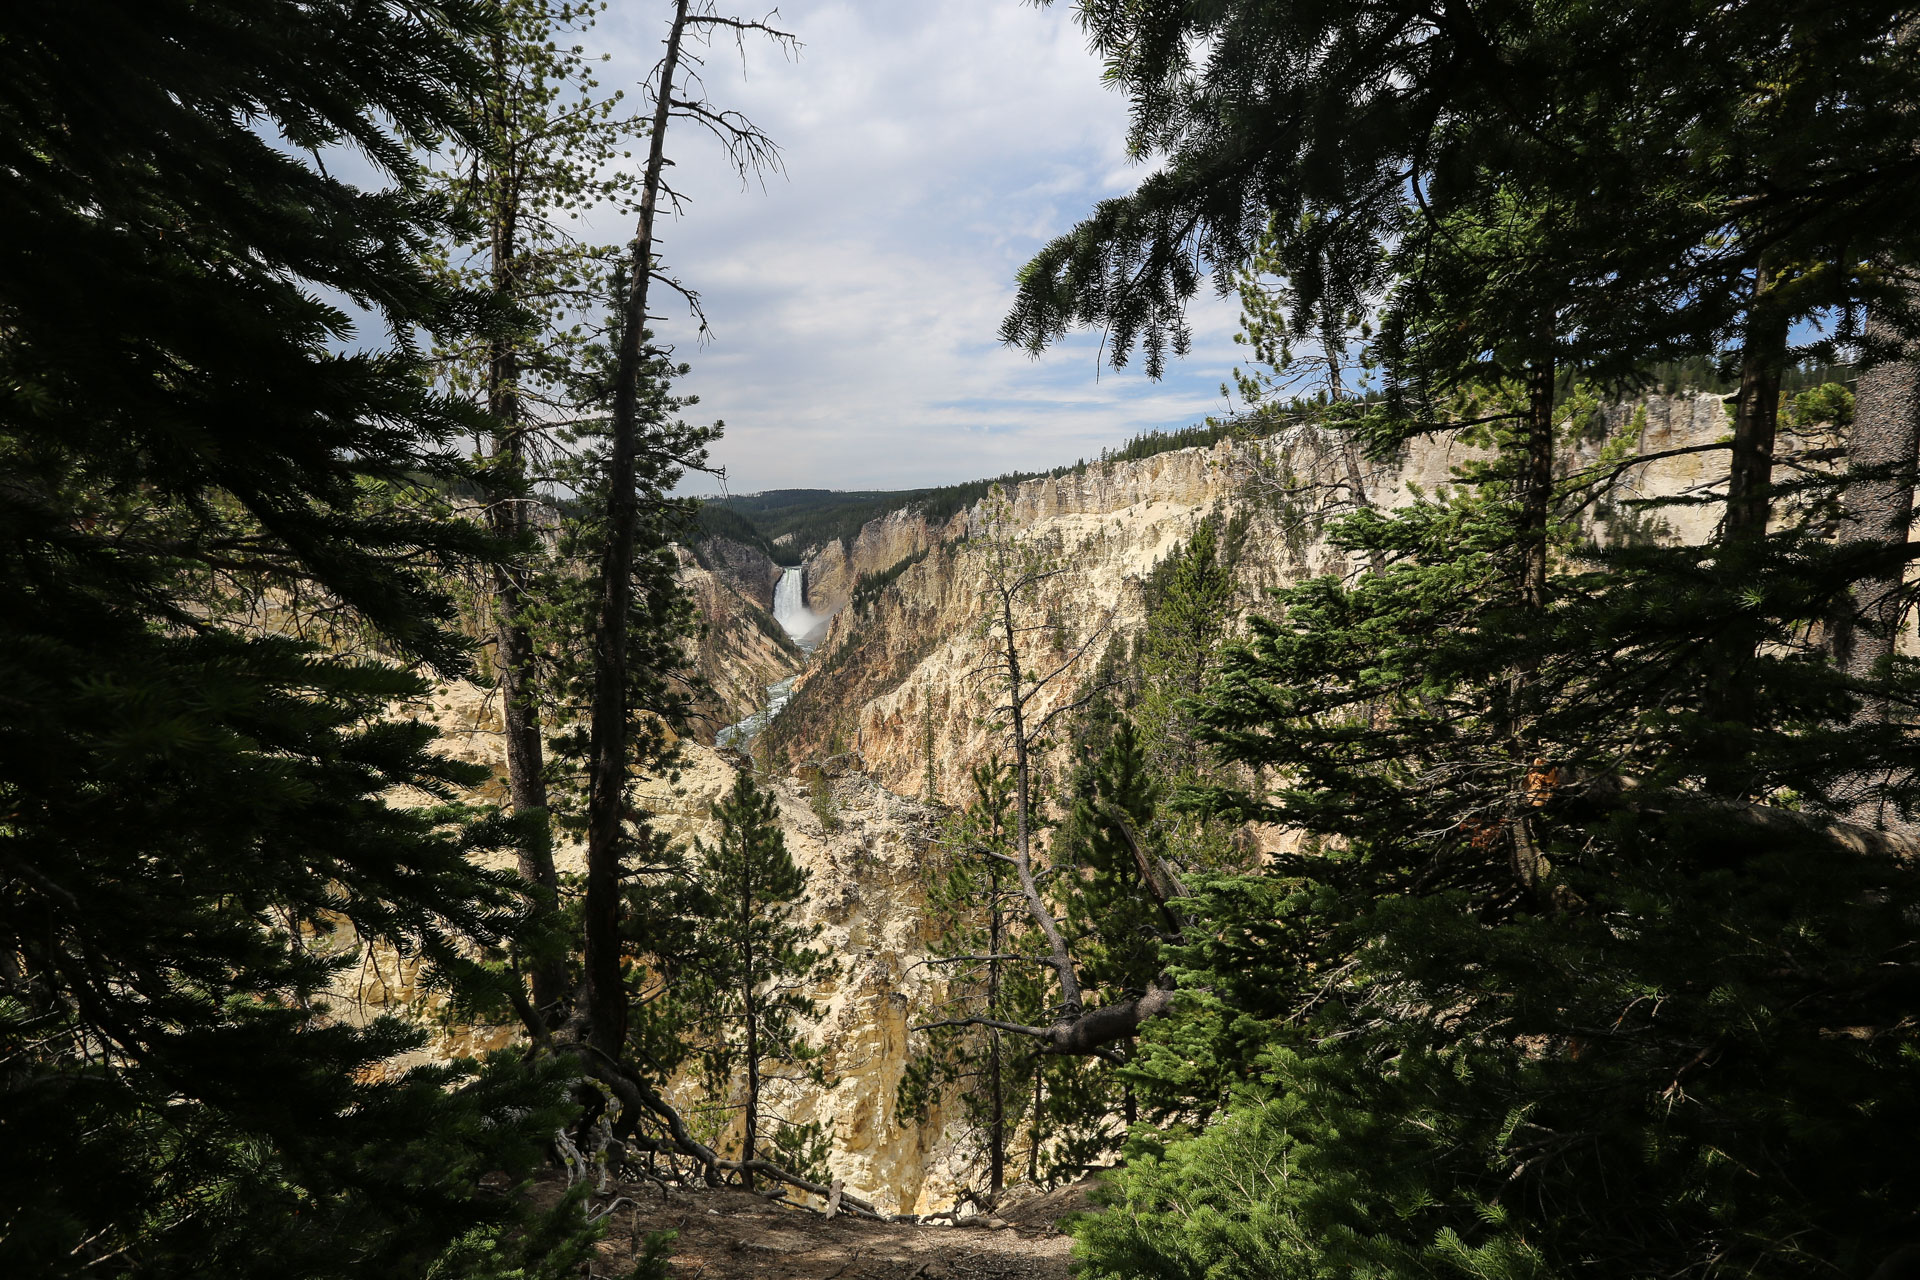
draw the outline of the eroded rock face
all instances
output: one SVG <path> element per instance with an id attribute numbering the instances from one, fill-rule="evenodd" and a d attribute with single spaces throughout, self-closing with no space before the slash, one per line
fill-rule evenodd
<path id="1" fill-rule="evenodd" d="M 702 539 L 694 550 L 695 558 L 716 577 L 761 609 L 769 611 L 773 609 L 774 589 L 782 573 L 782 568 L 760 549 L 725 537 L 714 536 Z"/>
<path id="2" fill-rule="evenodd" d="M 687 548 L 679 548 L 679 580 L 692 596 L 704 629 L 697 642 L 696 667 L 711 692 L 699 708 L 695 737 L 710 744 L 721 728 L 747 717 L 763 704 L 767 686 L 798 673 L 805 657 L 769 612 L 779 568 L 759 551 L 724 539 L 713 539 L 701 545 L 698 554 Z"/>
<path id="3" fill-rule="evenodd" d="M 924 868 L 933 837 L 933 812 L 855 773 L 832 779 L 831 829 L 823 824 L 803 783 L 785 776 L 762 779 L 775 798 L 789 850 L 812 877 L 800 922 L 823 927 L 819 943 L 839 962 L 839 973 L 808 993 L 823 1009 L 807 1038 L 823 1052 L 831 1087 L 773 1087 L 768 1104 L 797 1123 L 819 1121 L 832 1136 L 831 1168 L 852 1191 L 890 1212 L 921 1213 L 949 1207 L 970 1172 L 966 1156 L 957 1154 L 940 1108 L 921 1126 L 899 1116 L 894 1095 L 910 1060 L 909 1025 L 944 998 L 944 987 L 926 959 Z M 368 949 L 330 995 L 339 1015 L 360 1023 L 382 1014 L 398 1014 L 432 1028 L 432 1039 L 413 1061 L 439 1061 L 506 1048 L 519 1041 L 518 1027 L 445 1022 L 446 995 L 421 983 L 419 963 L 382 949 Z M 717 751 L 688 742 L 676 777 L 639 779 L 633 796 L 659 829 L 685 848 L 718 837 L 710 806 L 733 786 L 736 767 Z M 505 753 L 496 700 L 478 686 L 459 681 L 436 689 L 425 704 L 402 711 L 436 726 L 443 753 L 491 767 L 496 779 L 473 798 L 504 802 Z M 566 842 L 554 851 L 562 875 L 585 873 L 584 847 Z M 671 1094 L 683 1107 L 698 1102 L 698 1086 L 683 1080 Z M 511 867 L 511 856 L 495 854 L 491 865 Z M 350 946 L 351 939 L 320 939 L 322 945 Z"/>
<path id="4" fill-rule="evenodd" d="M 1306 426 L 1266 440 L 1168 452 L 1143 460 L 1094 463 L 1072 473 L 1020 483 L 1007 494 L 1017 537 L 1057 539 L 1068 571 L 1050 583 L 1044 610 L 1062 621 L 1069 650 L 1098 624 L 1123 637 L 1135 635 L 1147 620 L 1141 580 L 1208 516 L 1243 518 L 1249 527 L 1238 575 L 1242 607 L 1257 611 L 1269 590 L 1321 574 L 1352 574 L 1365 567 L 1328 541 L 1331 522 L 1363 505 L 1397 508 L 1444 488 L 1477 451 L 1445 435 L 1417 439 L 1388 464 L 1372 463 L 1334 434 Z M 962 799 L 970 769 L 991 756 L 999 739 L 991 724 L 992 684 L 981 677 L 984 574 L 980 555 L 962 536 L 984 513 L 978 506 L 931 531 L 902 511 L 870 524 L 850 545 L 824 557 L 836 583 L 885 569 L 924 544 L 935 548 L 867 604 L 838 613 L 787 709 L 768 733 L 768 744 L 795 762 L 852 750 L 882 786 L 924 795 L 930 773 L 937 796 Z M 1562 443 L 1560 474 L 1598 467 L 1607 438 L 1632 431 L 1640 455 L 1695 450 L 1630 467 L 1619 497 L 1659 498 L 1697 491 L 1724 478 L 1728 455 L 1711 447 L 1728 433 L 1726 409 L 1718 396 L 1657 396 L 1605 410 L 1605 427 Z M 1670 508 L 1651 517 L 1615 500 L 1592 508 L 1593 534 L 1602 543 L 1641 538 L 1698 543 L 1710 538 L 1717 512 L 1704 506 Z M 1036 715 L 1075 696 L 1091 661 L 1076 669 L 1037 705 Z M 1782 451 L 1832 442 L 1818 434 L 1792 441 L 1783 434 Z"/>
<path id="5" fill-rule="evenodd" d="M 925 807 L 887 791 L 860 774 L 830 779 L 832 828 L 824 827 L 803 784 L 789 777 L 765 780 L 776 800 L 788 849 L 812 877 L 801 923 L 821 925 L 820 946 L 839 963 L 838 975 L 807 993 L 821 1005 L 822 1016 L 809 1031 L 809 1042 L 822 1051 L 831 1087 L 772 1086 L 768 1106 L 796 1123 L 820 1122 L 833 1139 L 831 1168 L 850 1190 L 889 1212 L 922 1213 L 949 1206 L 968 1171 L 965 1157 L 955 1159 L 943 1112 L 937 1108 L 922 1126 L 899 1116 L 894 1095 L 910 1060 L 909 1027 L 944 996 L 943 984 L 927 961 L 924 876 L 935 816 Z M 677 783 L 643 782 L 637 794 L 661 828 L 684 842 L 716 837 L 709 806 L 733 785 L 734 768 L 718 754 L 698 747 Z M 680 1101 L 694 1101 L 693 1086 L 681 1085 Z"/>
<path id="6" fill-rule="evenodd" d="M 833 827 L 824 826 L 801 782 L 788 776 L 769 779 L 791 850 L 813 874 L 805 920 L 818 922 L 841 973 L 811 993 L 824 1007 L 811 1041 L 824 1050 L 833 1087 L 778 1092 L 769 1100 L 795 1122 L 819 1121 L 833 1134 L 833 1169 L 853 1191 L 896 1213 L 941 1210 L 977 1175 L 949 1115 L 936 1110 L 924 1127 L 900 1118 L 894 1093 L 910 1059 L 909 1028 L 944 996 L 926 950 L 925 869 L 933 836 L 931 811 L 903 795 L 922 793 L 931 761 L 936 791 L 958 798 L 970 767 L 993 751 L 986 689 L 976 676 L 982 569 L 963 536 L 978 510 L 932 526 L 908 511 L 881 519 L 819 564 L 813 607 L 824 612 L 860 578 L 926 552 L 865 608 L 841 610 L 805 676 L 801 693 L 770 731 L 797 761 L 857 747 L 866 771 L 831 778 Z M 1054 582 L 1048 607 L 1078 628 L 1108 617 L 1113 632 L 1130 635 L 1145 622 L 1141 579 L 1208 515 L 1243 515 L 1249 530 L 1238 579 L 1242 605 L 1259 607 L 1265 590 L 1314 574 L 1359 572 L 1364 566 L 1328 543 L 1327 523 L 1362 502 L 1395 508 L 1443 485 L 1472 452 L 1443 439 L 1415 442 L 1391 466 L 1368 465 L 1328 434 L 1304 429 L 1274 440 L 1176 452 L 1019 485 L 1010 498 L 1022 535 L 1057 537 L 1073 568 Z M 681 567 L 719 641 L 701 659 L 708 671 L 733 671 L 740 691 L 791 673 L 798 659 L 754 637 L 775 625 L 740 578 L 759 572 L 748 557 L 721 572 L 688 556 Z M 1698 449 L 1633 468 L 1628 495 L 1672 497 L 1724 477 L 1725 453 L 1705 449 L 1726 435 L 1725 407 L 1713 396 L 1650 399 L 1636 443 L 1642 454 Z M 732 785 L 735 767 L 717 752 L 692 744 L 680 777 L 637 782 L 638 799 L 665 832 L 684 843 L 715 838 L 709 805 Z M 440 749 L 494 769 L 485 797 L 504 803 L 504 751 L 494 699 L 472 685 L 451 685 L 413 711 L 442 731 Z M 413 965 L 390 955 L 371 955 L 343 981 L 337 1000 L 344 1016 L 367 1017 L 387 1010 L 433 1020 L 441 997 L 417 984 Z M 1606 542 L 1641 536 L 1698 543 L 1712 533 L 1711 509 L 1681 506 L 1651 520 L 1616 502 L 1597 506 L 1595 536 Z M 441 1026 L 425 1057 L 477 1052 L 513 1043 L 512 1027 Z M 1562 470 L 1598 465 L 1604 434 L 1568 444 Z M 1632 429 L 1641 405 L 1610 408 L 1606 423 L 1614 433 Z M 580 848 L 557 850 L 563 871 L 584 871 Z M 1782 452 L 1830 443 L 1816 437 L 1782 442 Z"/>
<path id="7" fill-rule="evenodd" d="M 846 607 L 862 575 L 882 572 L 913 555 L 963 534 L 967 525 L 965 511 L 946 521 L 932 521 L 910 506 L 868 522 L 853 540 L 832 542 L 811 552 L 804 563 L 807 603 L 814 612 L 823 616 L 837 613 Z"/>

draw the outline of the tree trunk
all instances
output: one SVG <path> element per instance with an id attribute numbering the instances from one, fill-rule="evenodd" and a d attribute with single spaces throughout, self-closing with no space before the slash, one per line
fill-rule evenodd
<path id="1" fill-rule="evenodd" d="M 555 911 L 558 887 L 547 817 L 548 799 L 543 772 L 543 747 L 533 689 L 534 646 L 524 619 L 526 600 L 517 565 L 502 563 L 493 568 L 496 686 L 501 699 L 512 811 L 520 821 L 516 862 L 533 910 L 550 919 Z M 525 459 L 518 385 L 519 355 L 514 339 L 495 336 L 488 341 L 487 408 L 496 425 L 492 443 L 492 473 L 506 482 L 495 487 L 487 511 L 490 530 L 516 541 L 525 537 L 531 528 L 524 499 Z M 520 195 L 515 156 L 509 148 L 492 173 L 495 198 L 490 227 L 490 285 L 496 297 L 512 300 L 518 240 Z M 530 974 L 535 1008 L 548 1012 L 565 994 L 565 965 L 556 958 L 535 963 Z M 490 46 L 496 87 L 504 94 L 510 71 L 504 38 L 496 33 Z M 506 147 L 511 132 L 503 103 L 490 104 L 494 136 Z"/>
<path id="2" fill-rule="evenodd" d="M 1526 453 L 1522 486 L 1521 534 L 1523 541 L 1521 596 L 1524 605 L 1531 611 L 1545 610 L 1547 600 L 1549 523 L 1553 490 L 1553 437 L 1556 364 L 1551 355 L 1530 365 L 1527 376 L 1528 404 Z"/>
<path id="3" fill-rule="evenodd" d="M 1765 254 L 1756 267 L 1753 294 L 1745 330 L 1739 390 L 1737 395 L 1723 544 L 1732 549 L 1765 538 L 1770 510 L 1771 471 L 1776 437 L 1781 378 L 1788 341 L 1788 317 L 1773 296 L 1778 282 Z"/>
<path id="4" fill-rule="evenodd" d="M 1519 596 L 1523 608 L 1544 642 L 1548 587 L 1549 529 L 1553 494 L 1555 361 L 1551 353 L 1529 365 L 1527 377 L 1528 400 L 1525 451 L 1522 467 L 1519 539 L 1521 548 Z M 1510 682 L 1509 728 L 1516 772 L 1521 783 L 1509 808 L 1512 870 L 1528 892 L 1535 892 L 1549 869 L 1533 833 L 1524 780 L 1536 765 L 1528 735 L 1537 712 L 1535 691 L 1537 662 L 1527 657 L 1515 671 Z"/>
<path id="5" fill-rule="evenodd" d="M 1029 1154 L 1027 1176 L 1029 1183 L 1038 1183 L 1038 1158 L 1042 1137 L 1041 1118 L 1044 1101 L 1044 1071 L 1037 1061 L 1035 1067 L 1033 1111 L 1031 1127 L 1031 1142 Z"/>
<path id="6" fill-rule="evenodd" d="M 750 979 L 745 988 L 746 1014 L 745 1057 L 747 1076 L 746 1104 L 742 1150 L 743 1183 L 750 1191 L 754 1185 L 754 1174 L 750 1164 L 756 1157 L 758 1130 L 758 1106 L 761 1084 L 759 1065 L 758 1013 L 752 989 L 753 985 Z"/>
<path id="7" fill-rule="evenodd" d="M 1013 612 L 1011 587 L 1003 583 L 999 591 L 1005 643 L 1004 656 L 1008 672 L 1010 721 L 1015 757 L 1016 781 L 1016 872 L 1031 915 L 1049 944 L 1051 963 L 1061 987 L 1063 1017 L 1074 1018 L 1084 1009 L 1084 1002 L 1070 954 L 1038 889 L 1031 862 L 1031 765 L 1021 685 L 1023 678 Z"/>
<path id="8" fill-rule="evenodd" d="M 1849 443 L 1849 474 L 1839 538 L 1842 546 L 1868 555 L 1883 547 L 1889 553 L 1882 563 L 1866 565 L 1850 585 L 1850 612 L 1836 624 L 1833 639 L 1834 661 L 1864 693 L 1853 722 L 1857 728 L 1886 724 L 1891 708 L 1884 687 L 1905 611 L 1902 549 L 1907 543 L 1913 516 L 1916 453 L 1920 450 L 1920 352 L 1902 339 L 1876 308 L 1868 313 L 1867 338 L 1879 347 L 1900 346 L 1902 355 L 1863 372 L 1858 382 L 1855 420 Z M 1857 823 L 1876 827 L 1884 823 L 1883 801 L 1863 797 L 1849 816 Z M 1920 295 L 1920 290 L 1908 284 L 1909 297 Z M 1862 791 L 1872 784 L 1862 779 Z"/>
<path id="9" fill-rule="evenodd" d="M 600 598 L 594 636 L 595 676 L 591 724 L 584 960 L 590 1037 L 595 1047 L 617 1061 L 623 1058 L 628 1016 L 619 931 L 625 782 L 629 750 L 627 640 L 633 593 L 632 561 L 639 513 L 635 493 L 639 400 L 649 286 L 652 276 L 654 228 L 664 162 L 664 142 L 690 0 L 678 0 L 659 76 L 628 294 L 624 301 L 610 428 L 612 436 L 607 503 L 607 538 L 600 571 Z"/>
<path id="10" fill-rule="evenodd" d="M 996 1194 L 1004 1187 L 1005 1167 L 1005 1112 L 1001 1033 L 998 1028 L 989 1028 L 989 1067 L 991 1094 L 989 1128 L 989 1189 Z M 993 899 L 990 932 L 989 954 L 998 957 L 1002 952 L 1002 913 L 997 873 L 993 879 Z M 989 960 L 987 1006 L 990 1017 L 999 1018 L 1000 960 Z"/>
<path id="11" fill-rule="evenodd" d="M 1770 515 L 1771 473 L 1776 437 L 1781 376 L 1788 340 L 1788 318 L 1774 296 L 1778 279 L 1765 253 L 1756 265 L 1753 293 L 1746 320 L 1739 390 L 1737 394 L 1726 511 L 1718 555 L 1721 571 L 1733 579 L 1747 572 L 1765 542 Z M 1719 642 L 1714 684 L 1708 691 L 1708 712 L 1714 719 L 1740 728 L 1752 723 L 1751 686 L 1746 674 L 1759 640 L 1752 627 L 1735 620 Z M 1746 753 L 1737 732 L 1725 736 L 1726 750 L 1704 764 L 1708 788 L 1723 795 L 1743 794 L 1749 784 L 1745 765 Z"/>

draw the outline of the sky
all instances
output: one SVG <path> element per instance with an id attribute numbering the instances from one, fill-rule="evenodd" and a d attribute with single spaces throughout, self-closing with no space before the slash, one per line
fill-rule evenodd
<path id="1" fill-rule="evenodd" d="M 1017 0 L 787 0 L 774 21 L 802 41 L 797 58 L 763 42 L 706 49 L 706 94 L 716 105 L 743 111 L 782 147 L 786 172 L 743 186 L 717 145 L 680 120 L 668 135 L 674 185 L 691 198 L 683 215 L 660 229 L 664 265 L 701 294 L 713 335 L 703 345 L 670 296 L 650 309 L 669 318 L 658 330 L 694 368 L 681 387 L 702 399 L 689 416 L 728 424 L 713 457 L 726 468 L 725 490 L 911 488 L 1072 463 L 1148 429 L 1188 425 L 1219 409 L 1234 360 L 1235 308 L 1207 294 L 1194 305 L 1195 350 L 1154 383 L 1133 363 L 1118 372 L 1100 362 L 1097 333 L 1076 336 L 1037 360 L 997 342 L 998 324 L 1013 299 L 1015 272 L 1041 245 L 1082 218 L 1099 198 L 1127 192 L 1145 173 L 1125 157 L 1126 101 L 1106 86 L 1065 1 L 1041 9 Z M 636 90 L 662 49 L 668 0 L 616 0 L 586 41 L 610 55 L 601 83 Z M 630 226 L 595 226 L 606 240 L 628 239 Z"/>

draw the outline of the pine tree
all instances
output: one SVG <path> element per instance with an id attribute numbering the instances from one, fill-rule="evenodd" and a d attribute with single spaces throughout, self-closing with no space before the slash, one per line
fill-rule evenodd
<path id="1" fill-rule="evenodd" d="M 957 1102 L 985 1166 L 985 1197 L 991 1202 L 1009 1181 L 1010 1158 L 1023 1118 L 1031 1120 L 1028 1103 L 1039 1066 L 1035 1048 L 1000 1024 L 1035 1022 L 1044 1016 L 1045 991 L 1024 896 L 1013 868 L 1013 779 L 1007 766 L 994 762 L 976 766 L 969 775 L 975 793 L 970 804 L 947 821 L 927 885 L 927 919 L 934 936 L 930 946 L 947 987 L 947 999 L 924 1028 L 930 1039 L 910 1063 L 898 1089 L 900 1111 L 923 1123 L 947 1099 Z"/>
<path id="2" fill-rule="evenodd" d="M 1218 652 L 1233 628 L 1235 584 L 1212 520 L 1202 522 L 1187 543 L 1177 549 L 1153 581 L 1158 593 L 1141 640 L 1142 685 L 1138 717 L 1160 767 L 1168 776 L 1198 776 L 1203 762 L 1191 710 L 1211 680 Z"/>
<path id="3" fill-rule="evenodd" d="M 812 876 L 788 852 L 773 796 L 758 789 L 750 772 L 741 771 L 728 795 L 713 805 L 712 816 L 721 828 L 715 845 L 696 844 L 699 883 L 706 903 L 694 931 L 703 972 L 687 976 L 698 985 L 691 999 L 701 1042 L 702 1071 L 710 1098 L 730 1099 L 739 1090 L 742 1137 L 738 1162 L 744 1184 L 750 1188 L 769 1148 L 782 1152 L 795 1171 L 816 1181 L 826 1135 L 785 1121 L 765 1108 L 767 1082 L 805 1080 L 819 1087 L 826 1083 L 815 1051 L 806 1044 L 803 1022 L 818 1018 L 819 1006 L 805 992 L 835 972 L 824 951 L 813 947 L 821 926 L 802 927 L 793 920 Z"/>
<path id="4" fill-rule="evenodd" d="M 1291 589 L 1234 655 L 1204 720 L 1215 748 L 1264 782 L 1251 796 L 1218 787 L 1199 800 L 1215 816 L 1292 826 L 1309 842 L 1254 874 L 1189 876 L 1190 928 L 1168 950 L 1182 992 L 1173 1015 L 1147 1023 L 1135 1069 L 1168 1127 L 1138 1134 L 1113 1195 L 1127 1210 L 1089 1220 L 1082 1236 L 1090 1274 L 1862 1275 L 1915 1232 L 1910 1178 L 1888 1134 L 1912 1122 L 1896 918 L 1920 892 L 1896 842 L 1838 821 L 1860 777 L 1885 778 L 1891 806 L 1910 804 L 1914 738 L 1897 716 L 1858 721 L 1855 683 L 1828 665 L 1819 638 L 1873 553 L 1837 554 L 1821 534 L 1836 486 L 1818 473 L 1779 479 L 1774 438 L 1793 322 L 1871 298 L 1891 331 L 1911 327 L 1880 263 L 1913 251 L 1890 196 L 1911 176 L 1913 87 L 1891 8 L 1756 3 L 1722 7 L 1516 6 L 1432 16 L 1255 3 L 1162 11 L 1093 3 L 1085 11 L 1138 105 L 1139 133 L 1173 154 L 1166 170 L 1035 260 L 1008 335 L 1035 343 L 1075 317 L 1117 320 L 1125 344 L 1177 335 L 1178 298 L 1196 276 L 1175 240 L 1232 269 L 1264 227 L 1291 287 L 1324 269 L 1335 318 L 1357 282 L 1379 281 L 1384 402 L 1332 415 L 1379 444 L 1441 426 L 1480 450 L 1451 491 L 1394 514 L 1360 510 L 1337 535 L 1373 572 Z M 1709 353 L 1737 375 L 1726 517 L 1709 547 L 1599 547 L 1578 514 L 1634 465 L 1629 441 L 1592 471 L 1569 476 L 1553 451 L 1571 409 L 1566 374 L 1630 380 L 1647 360 Z M 1360 51 L 1395 75 L 1350 75 Z M 1844 193 L 1814 178 L 1844 170 L 1860 182 Z"/>
<path id="5" fill-rule="evenodd" d="M 474 527 L 446 519 L 445 495 L 464 479 L 453 445 L 485 420 L 430 388 L 414 337 L 455 340 L 476 308 L 418 265 L 435 224 L 409 150 L 463 132 L 478 70 L 465 51 L 487 28 L 483 9 L 463 2 L 396 8 L 343 3 L 13 4 L 0 19 L 8 252 L 0 272 L 0 454 L 9 480 L 0 489 L 0 662 L 9 692 L 0 737 L 0 1037 L 1 1267 L 12 1274 L 292 1276 L 562 1274 L 586 1253 L 575 1208 L 536 1224 L 479 1186 L 482 1174 L 526 1171 L 561 1113 L 554 1071 L 511 1059 L 406 1067 L 423 1034 L 389 1017 L 362 1023 L 329 991 L 365 947 L 391 948 L 456 997 L 497 994 L 483 964 L 514 938 L 516 883 L 469 858 L 507 844 L 505 831 L 453 802 L 480 774 L 433 752 L 431 730 L 391 712 L 427 691 L 421 671 L 459 677 L 469 662 L 442 580 L 495 550 Z M 326 296 L 349 298 L 395 341 L 341 350 L 356 327 Z M 356 151 L 383 180 L 361 188 L 329 174 L 338 149 Z"/>
<path id="6" fill-rule="evenodd" d="M 636 123 L 616 114 L 623 95 L 602 93 L 581 44 L 562 44 L 590 30 L 597 7 L 564 0 L 499 0 L 495 24 L 475 41 L 474 56 L 485 68 L 480 92 L 471 105 L 473 148 L 434 156 L 427 179 L 454 216 L 452 238 L 433 253 L 431 263 L 452 282 L 485 294 L 492 308 L 487 329 L 436 350 L 437 370 L 450 389 L 484 399 L 492 423 L 474 478 L 484 489 L 486 526 L 518 546 L 493 566 L 488 603 L 492 623 L 491 674 L 500 697 L 511 803 L 518 822 L 519 868 L 545 929 L 525 960 L 534 1006 L 552 1017 L 567 988 L 562 943 L 555 930 L 559 882 L 553 861 L 542 733 L 540 602 L 533 595 L 547 548 L 535 537 L 535 494 L 547 480 L 560 422 L 576 421 L 592 407 L 580 403 L 581 363 L 592 356 L 593 304 L 607 295 L 619 249 L 582 241 L 565 227 L 584 208 L 605 207 L 617 214 L 632 213 L 634 174 L 607 166 L 636 135 Z"/>

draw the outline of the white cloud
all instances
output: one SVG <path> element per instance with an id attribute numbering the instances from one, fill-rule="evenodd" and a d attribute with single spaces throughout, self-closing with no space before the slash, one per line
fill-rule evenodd
<path id="1" fill-rule="evenodd" d="M 777 487 L 906 487 L 1069 463 L 1149 427 L 1185 424 L 1219 407 L 1217 388 L 1233 362 L 1231 306 L 1207 298 L 1195 306 L 1196 351 L 1156 384 L 1136 370 L 1101 370 L 1096 335 L 1077 337 L 1036 362 L 996 342 L 1018 267 L 1043 243 L 1139 177 L 1124 158 L 1125 101 L 1106 89 L 1065 4 L 1039 10 L 1012 0 L 803 0 L 783 5 L 777 21 L 805 43 L 796 61 L 749 42 L 743 62 L 730 44 L 706 51 L 706 90 L 717 104 L 743 110 L 783 146 L 788 174 L 744 189 L 716 147 L 680 122 L 670 140 L 674 183 L 692 199 L 686 216 L 663 229 L 666 264 L 702 294 L 717 340 L 696 348 L 690 324 L 661 326 L 695 368 L 685 387 L 703 398 L 697 414 L 729 423 L 717 452 L 735 492 Z M 637 83 L 657 55 L 668 7 L 662 0 L 630 0 L 605 16 L 592 40 L 614 54 L 603 84 Z M 604 226 L 602 235 L 623 239 L 629 229 Z"/>

